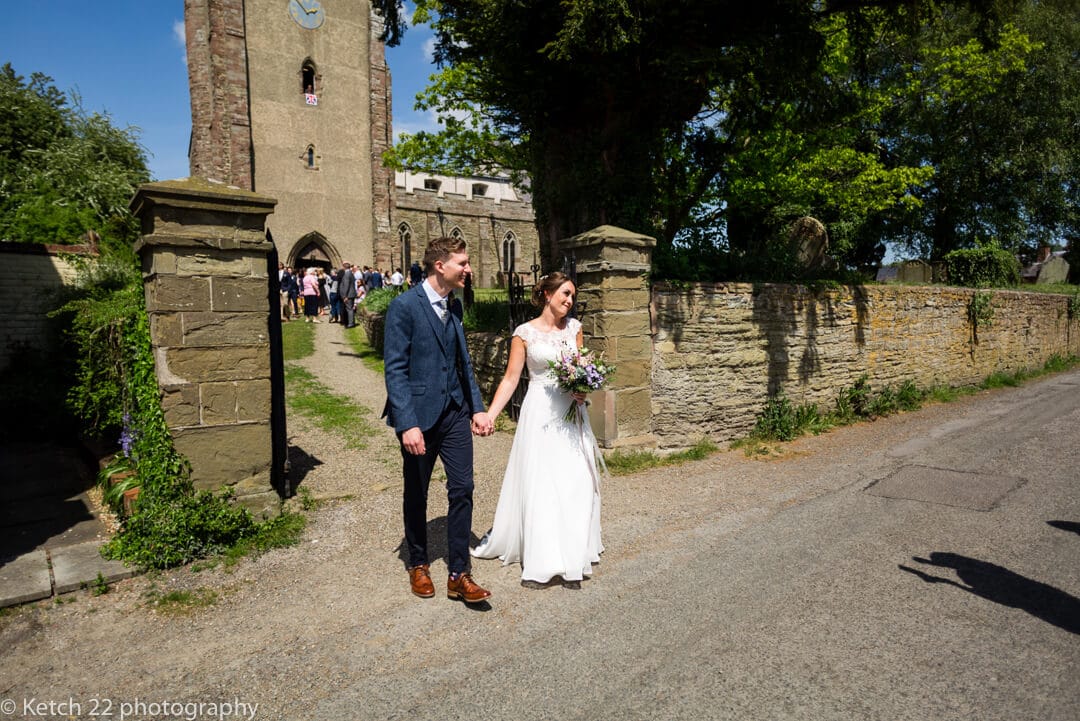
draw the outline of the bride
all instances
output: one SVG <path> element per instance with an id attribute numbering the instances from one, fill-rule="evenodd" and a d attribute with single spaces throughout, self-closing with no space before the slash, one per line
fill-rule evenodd
<path id="1" fill-rule="evenodd" d="M 532 291 L 532 304 L 543 309 L 539 317 L 514 329 L 507 368 L 488 410 L 494 419 L 511 399 L 524 367 L 528 367 L 530 380 L 511 449 L 492 528 L 471 552 L 476 558 L 500 558 L 504 564 L 521 563 L 524 587 L 545 587 L 558 577 L 567 588 L 580 588 L 580 581 L 590 574 L 601 552 L 599 477 L 597 467 L 599 451 L 583 404 L 580 423 L 563 420 L 570 403 L 584 403 L 585 394 L 568 394 L 560 389 L 547 362 L 556 360 L 562 352 L 582 347 L 581 322 L 567 316 L 574 304 L 576 288 L 567 275 L 557 272 L 542 277 Z"/>

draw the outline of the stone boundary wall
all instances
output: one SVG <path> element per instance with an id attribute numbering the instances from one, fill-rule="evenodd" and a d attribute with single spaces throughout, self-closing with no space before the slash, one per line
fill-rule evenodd
<path id="1" fill-rule="evenodd" d="M 36 245 L 21 243 L 0 242 L 0 318 L 0 370 L 7 368 L 14 355 L 22 350 L 43 351 L 47 350 L 49 338 L 47 313 L 56 307 L 61 289 L 74 282 L 77 270 L 63 255 L 96 255 L 96 250 L 84 245 Z"/>
<path id="2" fill-rule="evenodd" d="M 868 286 L 814 292 L 799 285 L 718 283 L 676 287 L 660 283 L 652 289 L 652 424 L 660 449 L 684 448 L 704 436 L 721 443 L 749 432 L 770 394 L 782 390 L 796 404 L 812 402 L 830 408 L 841 390 L 866 373 L 873 389 L 910 380 L 921 387 L 973 385 L 995 372 L 1040 368 L 1050 356 L 1080 355 L 1080 319 L 1068 317 L 1069 296 L 1012 291 L 976 291 L 964 288 Z M 975 292 L 992 293 L 992 325 L 979 327 L 976 335 L 968 318 L 968 307 Z"/>

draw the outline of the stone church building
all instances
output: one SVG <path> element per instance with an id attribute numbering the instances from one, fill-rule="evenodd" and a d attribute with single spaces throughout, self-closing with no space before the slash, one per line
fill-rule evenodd
<path id="1" fill-rule="evenodd" d="M 477 287 L 500 285 L 507 272 L 529 273 L 539 246 L 531 203 L 502 176 L 461 178 L 392 171 L 382 163 L 382 154 L 392 146 L 391 81 L 383 43 L 377 39 L 383 24 L 368 2 L 355 0 L 185 0 L 186 43 L 192 114 L 192 132 L 189 153 L 191 174 L 274 197 L 278 203 L 268 223 L 281 261 L 292 266 L 318 265 L 339 267 L 342 260 L 391 270 L 421 259 L 428 239 L 441 235 L 461 235 L 468 244 Z"/>

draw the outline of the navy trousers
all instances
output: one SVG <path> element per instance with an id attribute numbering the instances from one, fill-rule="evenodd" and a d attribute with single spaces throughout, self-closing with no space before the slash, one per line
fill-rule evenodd
<path id="1" fill-rule="evenodd" d="M 427 546 L 427 503 L 429 484 L 436 458 L 441 459 L 446 473 L 448 502 L 447 521 L 448 569 L 450 573 L 459 573 L 469 570 L 469 545 L 472 523 L 474 481 L 473 476 L 473 445 L 470 415 L 466 409 L 451 403 L 433 427 L 424 433 L 426 454 L 422 456 L 410 454 L 401 446 L 404 482 L 403 507 L 405 535 L 410 567 L 428 563 Z"/>

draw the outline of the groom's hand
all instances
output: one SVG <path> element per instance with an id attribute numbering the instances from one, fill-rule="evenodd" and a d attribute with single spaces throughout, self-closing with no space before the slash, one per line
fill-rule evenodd
<path id="1" fill-rule="evenodd" d="M 491 435 L 494 431 L 494 424 L 486 412 L 480 412 L 473 415 L 472 420 L 472 429 L 474 434 L 481 436 L 486 436 Z"/>
<path id="2" fill-rule="evenodd" d="M 403 445 L 407 452 L 413 455 L 424 455 L 426 451 L 423 434 L 419 427 L 414 427 L 403 432 L 401 439 Z"/>

